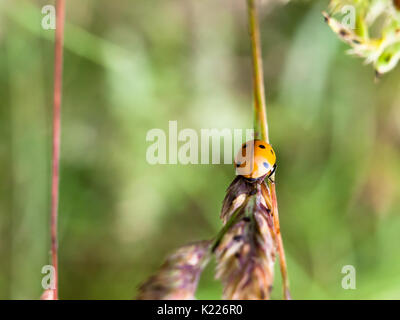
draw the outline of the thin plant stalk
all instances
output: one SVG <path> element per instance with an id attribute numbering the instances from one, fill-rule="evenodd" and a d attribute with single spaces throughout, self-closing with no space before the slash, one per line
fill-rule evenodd
<path id="1" fill-rule="evenodd" d="M 255 116 L 255 137 L 261 136 L 264 141 L 269 142 L 268 125 L 267 120 L 265 91 L 263 73 L 263 68 L 260 36 L 257 5 L 254 0 L 247 0 L 248 15 L 251 43 L 252 50 L 253 72 L 254 100 Z M 284 248 L 282 238 L 280 231 L 279 217 L 275 182 L 270 182 L 270 188 L 273 211 L 273 216 L 275 235 L 280 263 L 280 269 L 283 281 L 283 285 L 284 299 L 290 299 L 289 286 L 289 282 Z"/>
<path id="2" fill-rule="evenodd" d="M 58 215 L 59 193 L 59 172 L 60 154 L 61 132 L 61 109 L 62 87 L 62 75 L 63 53 L 64 24 L 65 16 L 65 0 L 57 0 L 56 5 L 56 19 L 55 42 L 54 75 L 54 93 L 53 116 L 53 139 L 52 144 L 53 148 L 52 153 L 52 176 L 51 199 L 51 217 L 50 221 L 51 241 L 51 246 L 52 264 L 54 268 L 54 282 L 55 286 L 54 293 L 54 299 L 58 299 Z"/>
<path id="3" fill-rule="evenodd" d="M 278 210 L 275 183 L 273 180 L 270 184 L 270 188 L 273 210 L 272 209 L 273 218 L 275 233 L 275 239 L 277 243 L 277 248 L 279 257 L 280 265 L 280 269 L 282 276 L 283 281 L 284 299 L 289 300 L 291 299 L 289 288 L 289 281 L 287 269 L 287 266 L 283 242 L 280 230 L 279 214 Z"/>
<path id="4" fill-rule="evenodd" d="M 254 0 L 247 0 L 249 27 L 252 51 L 253 71 L 254 102 L 255 112 L 255 137 L 261 137 L 264 141 L 269 142 L 268 127 L 266 109 L 266 102 L 264 84 L 263 67 L 262 58 L 260 37 L 258 16 L 257 11 L 257 7 Z"/>

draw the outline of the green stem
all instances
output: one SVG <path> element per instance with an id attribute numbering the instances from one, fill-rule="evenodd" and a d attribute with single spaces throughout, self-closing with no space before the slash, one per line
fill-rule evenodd
<path id="1" fill-rule="evenodd" d="M 250 34 L 252 50 L 254 97 L 255 103 L 254 107 L 255 113 L 255 138 L 259 137 L 261 132 L 261 139 L 269 143 L 268 125 L 267 121 L 266 108 L 265 89 L 263 75 L 263 69 L 259 27 L 257 7 L 255 0 L 247 0 L 248 14 Z M 283 279 L 283 285 L 284 299 L 291 299 L 289 289 L 289 281 L 282 237 L 280 231 L 279 217 L 276 192 L 275 182 L 269 184 L 272 201 L 275 235 L 279 257 L 281 274 Z M 275 180 L 273 176 L 273 181 Z"/>
<path id="2" fill-rule="evenodd" d="M 255 0 L 247 0 L 249 27 L 252 51 L 253 73 L 254 98 L 255 116 L 255 137 L 263 140 L 269 142 L 268 126 L 267 121 L 265 91 L 264 86 L 263 63 L 262 64 L 261 45 L 257 9 L 257 5 L 255 4 Z"/>

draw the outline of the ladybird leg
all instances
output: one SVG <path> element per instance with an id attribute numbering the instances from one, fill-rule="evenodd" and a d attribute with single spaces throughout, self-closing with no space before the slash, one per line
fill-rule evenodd
<path id="1" fill-rule="evenodd" d="M 271 172 L 268 176 L 268 180 L 272 183 L 274 183 L 274 181 L 271 177 L 273 176 L 275 172 L 277 167 L 276 163 L 275 163 Z"/>
<path id="2" fill-rule="evenodd" d="M 277 164 L 275 163 L 271 172 L 269 175 L 269 177 L 273 175 L 275 173 L 277 166 Z"/>

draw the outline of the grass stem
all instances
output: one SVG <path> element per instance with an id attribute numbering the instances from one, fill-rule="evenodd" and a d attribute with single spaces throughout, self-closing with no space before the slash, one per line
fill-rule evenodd
<path id="1" fill-rule="evenodd" d="M 263 66 L 261 48 L 259 25 L 257 10 L 257 6 L 254 0 L 247 0 L 249 27 L 252 51 L 253 71 L 254 103 L 255 111 L 255 137 L 263 140 L 269 142 L 268 127 L 266 109 L 266 102 L 264 84 Z"/>
<path id="2" fill-rule="evenodd" d="M 55 42 L 54 75 L 54 92 L 53 115 L 53 139 L 52 143 L 53 147 L 52 154 L 52 175 L 51 198 L 51 218 L 50 223 L 52 264 L 55 270 L 54 274 L 55 278 L 54 281 L 55 285 L 54 294 L 54 299 L 58 300 L 58 217 L 59 191 L 59 171 L 60 155 L 61 133 L 61 109 L 62 87 L 62 76 L 63 54 L 64 23 L 65 17 L 65 0 L 57 0 L 56 5 L 56 19 Z"/>
<path id="3" fill-rule="evenodd" d="M 252 51 L 253 69 L 254 102 L 255 116 L 255 136 L 257 139 L 261 134 L 261 139 L 269 143 L 269 138 L 267 118 L 266 107 L 265 88 L 264 84 L 263 71 L 262 55 L 258 16 L 258 7 L 255 0 L 247 0 L 248 16 Z M 269 183 L 272 201 L 275 235 L 279 255 L 281 275 L 282 273 L 283 285 L 284 299 L 290 299 L 289 284 L 285 254 L 282 237 L 280 231 L 279 217 L 276 192 L 275 182 Z M 275 173 L 273 179 L 275 179 Z"/>

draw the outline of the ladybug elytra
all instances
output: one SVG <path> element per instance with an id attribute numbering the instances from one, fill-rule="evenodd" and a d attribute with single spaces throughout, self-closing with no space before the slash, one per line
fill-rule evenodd
<path id="1" fill-rule="evenodd" d="M 249 180 L 252 181 L 256 180 L 264 176 L 270 177 L 276 170 L 276 155 L 271 145 L 261 140 L 256 139 L 248 141 L 244 144 L 242 146 L 237 155 L 235 159 L 236 174 L 240 175 Z"/>

